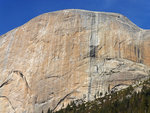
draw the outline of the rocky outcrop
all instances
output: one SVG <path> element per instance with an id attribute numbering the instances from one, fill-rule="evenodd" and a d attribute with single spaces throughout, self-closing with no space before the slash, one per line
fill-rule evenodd
<path id="1" fill-rule="evenodd" d="M 132 84 L 137 83 L 148 78 L 150 71 L 150 31 L 139 28 L 122 15 L 113 13 L 94 12 L 81 10 L 66 10 L 48 13 L 38 16 L 22 26 L 15 29 L 5 34 L 0 37 L 0 113 L 42 113 L 42 109 L 45 113 L 49 107 L 54 111 L 66 106 L 70 102 L 74 100 L 81 99 L 88 101 L 93 100 L 95 96 L 100 92 L 104 93 L 122 89 Z"/>

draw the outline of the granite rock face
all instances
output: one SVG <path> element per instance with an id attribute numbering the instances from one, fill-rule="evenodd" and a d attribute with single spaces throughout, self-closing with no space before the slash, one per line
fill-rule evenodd
<path id="1" fill-rule="evenodd" d="M 149 77 L 150 69 L 150 30 L 144 30 L 138 27 L 122 15 L 113 13 L 95 12 L 71 9 L 72 10 L 66 10 L 48 13 L 39 16 L 31 20 L 27 23 L 1 36 L 0 37 L 0 113 L 40 113 L 44 110 L 44 113 L 50 108 L 54 111 L 66 106 L 70 102 L 74 100 L 81 99 L 88 101 L 93 100 L 95 96 L 97 96 L 100 91 L 104 94 L 111 91 L 119 90 L 128 86 L 136 83 Z"/>

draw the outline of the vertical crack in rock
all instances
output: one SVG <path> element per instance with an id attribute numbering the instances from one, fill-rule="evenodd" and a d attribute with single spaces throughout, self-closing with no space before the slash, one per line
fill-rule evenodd
<path id="1" fill-rule="evenodd" d="M 96 47 L 92 45 L 91 47 L 90 45 L 90 56 L 91 58 L 94 57 L 92 58 L 96 57 Z"/>
<path id="2" fill-rule="evenodd" d="M 137 39 L 137 43 L 135 43 L 134 48 L 134 53 L 136 57 L 136 62 L 141 63 L 143 63 L 143 51 L 141 50 L 143 50 L 141 42 L 142 42 L 141 39 L 141 30 L 138 35 L 140 37 Z"/>
<path id="3" fill-rule="evenodd" d="M 118 45 L 119 53 L 119 58 L 121 58 L 121 44 L 125 42 L 127 40 L 121 40 L 123 41 L 119 41 Z"/>
<path id="4" fill-rule="evenodd" d="M 97 24 L 98 26 L 97 22 L 98 24 L 98 17 L 100 16 L 95 13 L 92 13 L 91 16 L 91 33 L 89 45 L 90 47 L 90 54 L 89 52 L 90 56 L 89 54 L 90 58 L 90 73 L 89 78 L 88 93 L 88 102 L 90 99 L 91 93 L 92 79 L 92 73 L 91 69 L 92 69 L 94 63 L 93 62 L 95 61 L 96 53 L 96 49 L 98 46 L 98 38 L 97 29 L 98 31 Z"/>
<path id="5" fill-rule="evenodd" d="M 14 113 L 16 113 L 15 109 L 12 104 L 8 97 L 4 96 L 0 96 L 0 98 L 4 98 L 8 101 L 11 106 L 12 110 L 13 108 Z"/>
<path id="6" fill-rule="evenodd" d="M 142 43 L 141 37 L 142 39 L 141 32 L 140 30 L 139 35 L 139 39 L 138 43 L 139 47 L 137 51 L 138 57 L 138 61 L 139 63 L 143 63 L 143 55 L 142 46 L 141 41 Z"/>

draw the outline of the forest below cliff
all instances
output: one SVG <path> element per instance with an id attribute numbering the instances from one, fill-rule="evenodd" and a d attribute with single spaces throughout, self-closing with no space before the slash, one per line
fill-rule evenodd
<path id="1" fill-rule="evenodd" d="M 98 98 L 96 98 L 96 96 L 94 101 L 86 102 L 82 102 L 82 104 L 78 104 L 78 105 L 74 102 L 73 102 L 67 106 L 67 107 L 56 112 L 54 113 L 150 113 L 150 78 L 142 83 L 133 87 L 131 86 L 126 89 L 122 90 L 118 92 L 114 92 L 109 94 L 106 93 L 104 97 Z M 51 113 L 53 112 L 49 109 L 47 113 Z M 139 89 L 141 90 L 136 90 Z"/>

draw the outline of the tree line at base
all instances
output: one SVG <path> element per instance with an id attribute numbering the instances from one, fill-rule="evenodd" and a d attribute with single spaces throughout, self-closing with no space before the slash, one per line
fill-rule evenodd
<path id="1" fill-rule="evenodd" d="M 68 104 L 68 105 L 66 108 L 58 110 L 60 111 L 53 112 L 49 109 L 47 113 L 150 113 L 150 79 L 146 80 L 148 81 L 143 82 L 140 86 L 142 86 L 142 88 L 140 92 L 135 91 L 135 87 L 130 86 L 126 89 L 124 89 L 120 91 L 109 94 L 107 94 L 103 97 L 101 98 L 97 98 L 93 101 L 88 102 L 84 102 L 81 104 L 77 105 L 73 102 L 70 103 L 72 104 Z"/>

